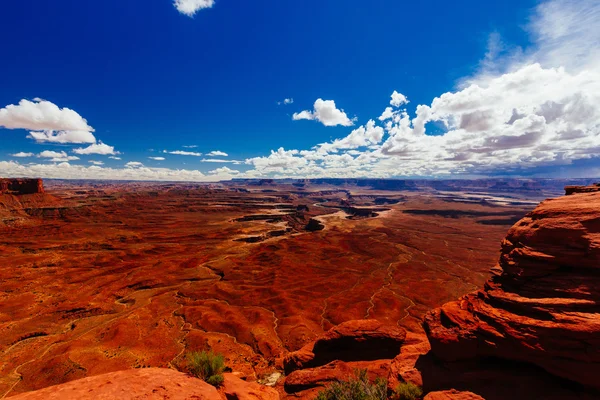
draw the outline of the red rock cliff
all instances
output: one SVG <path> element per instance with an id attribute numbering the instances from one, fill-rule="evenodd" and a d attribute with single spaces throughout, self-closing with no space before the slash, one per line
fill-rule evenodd
<path id="1" fill-rule="evenodd" d="M 452 361 L 491 357 L 526 362 L 539 366 L 552 374 L 600 390 L 600 278 L 600 193 L 596 187 L 568 188 L 569 196 L 543 202 L 532 212 L 512 227 L 502 245 L 498 275 L 486 283 L 484 289 L 447 304 L 427 314 L 424 325 L 431 343 L 433 354 L 443 360 Z"/>
<path id="2" fill-rule="evenodd" d="M 43 183 L 42 179 L 6 179 L 0 178 L 0 194 L 7 194 L 20 195 L 31 194 L 44 193 Z"/>

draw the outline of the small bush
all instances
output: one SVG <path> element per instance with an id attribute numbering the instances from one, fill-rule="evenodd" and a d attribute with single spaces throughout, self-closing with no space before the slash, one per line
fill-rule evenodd
<path id="1" fill-rule="evenodd" d="M 318 394 L 316 400 L 387 400 L 387 380 L 378 378 L 372 385 L 369 381 L 366 370 L 357 370 L 353 378 L 347 381 L 341 381 L 332 384 Z"/>
<path id="2" fill-rule="evenodd" d="M 221 375 L 225 368 L 224 358 L 222 355 L 204 351 L 200 352 L 188 353 L 188 369 L 191 374 L 201 379 L 214 386 L 218 386 L 222 384 L 223 380 L 223 375 Z"/>
<path id="3" fill-rule="evenodd" d="M 393 400 L 415 400 L 420 399 L 423 395 L 423 390 L 418 386 L 410 382 L 405 382 L 399 384 L 396 388 L 392 397 Z"/>

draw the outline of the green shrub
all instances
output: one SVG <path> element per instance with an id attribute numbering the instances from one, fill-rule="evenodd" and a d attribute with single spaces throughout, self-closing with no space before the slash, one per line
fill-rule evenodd
<path id="1" fill-rule="evenodd" d="M 201 379 L 214 386 L 218 386 L 222 384 L 223 380 L 223 375 L 221 375 L 225 368 L 224 358 L 222 355 L 204 351 L 198 352 L 188 353 L 188 369 L 191 374 Z"/>
<path id="2" fill-rule="evenodd" d="M 423 390 L 418 386 L 410 382 L 405 382 L 399 384 L 396 388 L 392 397 L 393 400 L 415 400 L 420 399 L 423 395 Z"/>
<path id="3" fill-rule="evenodd" d="M 355 376 L 347 381 L 341 381 L 332 384 L 318 394 L 316 400 L 387 400 L 387 380 L 378 378 L 372 385 L 369 381 L 366 370 L 355 371 Z"/>

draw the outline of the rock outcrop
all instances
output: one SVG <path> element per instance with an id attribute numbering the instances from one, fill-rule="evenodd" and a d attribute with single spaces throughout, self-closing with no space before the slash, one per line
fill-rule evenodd
<path id="1" fill-rule="evenodd" d="M 220 389 L 225 396 L 227 400 L 279 400 L 280 397 L 278 393 L 275 389 L 252 382 L 246 382 L 235 375 L 231 373 L 224 373 L 224 381 L 221 389 Z"/>
<path id="2" fill-rule="evenodd" d="M 10 179 L 0 178 L 0 194 L 24 195 L 29 194 L 33 194 L 44 193 L 43 181 L 40 179 Z"/>
<path id="3" fill-rule="evenodd" d="M 568 188 L 569 196 L 543 202 L 532 212 L 512 227 L 502 245 L 502 251 L 496 275 L 486 283 L 484 289 L 447 304 L 426 315 L 424 325 L 434 356 L 445 361 L 465 361 L 492 357 L 535 365 L 554 375 L 582 385 L 592 390 L 600 389 L 599 373 L 600 369 L 600 192 L 592 187 Z"/>
<path id="4" fill-rule="evenodd" d="M 325 365 L 333 361 L 367 361 L 383 359 L 392 359 L 400 353 L 400 349 L 406 337 L 406 331 L 402 328 L 386 325 L 377 320 L 359 320 L 346 322 L 334 327 L 313 343 L 309 344 L 298 351 L 289 354 L 284 361 L 286 375 L 298 369 L 312 368 Z"/>
<path id="5" fill-rule="evenodd" d="M 35 391 L 9 397 L 14 400 L 101 400 L 118 399 L 122 400 L 159 399 L 186 399 L 209 400 L 222 400 L 221 396 L 215 388 L 200 380 L 170 369 L 151 368 L 120 371 L 81 379 Z"/>
<path id="6" fill-rule="evenodd" d="M 428 394 L 424 397 L 424 400 L 484 400 L 484 398 L 471 392 L 466 392 L 458 391 L 453 389 L 453 390 L 444 391 L 432 392 Z"/>
<path id="7" fill-rule="evenodd" d="M 346 322 L 334 327 L 314 342 L 307 345 L 298 351 L 288 354 L 284 360 L 284 368 L 287 376 L 284 384 L 286 392 L 294 393 L 328 385 L 335 381 L 344 380 L 353 375 L 354 371 L 363 369 L 367 370 L 370 378 L 388 378 L 393 360 L 399 353 L 406 338 L 406 331 L 402 328 L 388 325 L 376 320 L 358 320 Z M 303 396 L 310 395 L 303 392 Z"/>

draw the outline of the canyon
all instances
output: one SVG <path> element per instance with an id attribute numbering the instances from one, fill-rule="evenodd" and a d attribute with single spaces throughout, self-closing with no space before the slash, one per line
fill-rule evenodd
<path id="1" fill-rule="evenodd" d="M 186 379 L 164 371 L 184 368 L 186 352 L 207 349 L 224 354 L 228 368 L 235 373 L 230 382 L 241 394 L 264 389 L 258 397 L 311 398 L 326 384 L 348 376 L 356 369 L 367 369 L 370 377 L 387 377 L 391 389 L 400 382 L 409 381 L 424 387 L 430 398 L 487 398 L 594 398 L 599 359 L 598 314 L 598 210 L 600 194 L 593 186 L 566 189 L 570 195 L 536 204 L 546 197 L 558 197 L 563 186 L 592 182 L 536 181 L 396 181 L 372 180 L 235 181 L 216 184 L 181 184 L 48 181 L 44 187 L 34 179 L 25 190 L 7 182 L 0 198 L 0 397 L 30 398 L 40 389 L 48 396 L 53 385 L 103 385 L 107 381 L 119 381 L 124 387 L 140 373 L 152 380 Z M 227 395 L 222 391 L 205 398 L 251 398 L 249 394 Z"/>

